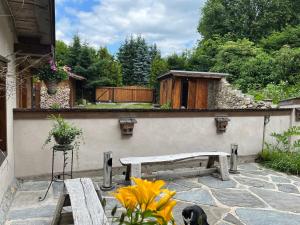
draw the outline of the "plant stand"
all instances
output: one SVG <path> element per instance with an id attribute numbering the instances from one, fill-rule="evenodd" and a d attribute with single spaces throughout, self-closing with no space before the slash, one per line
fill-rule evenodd
<path id="1" fill-rule="evenodd" d="M 71 178 L 72 180 L 73 176 L 73 164 L 74 146 L 72 145 L 54 145 L 52 148 L 52 164 L 51 181 L 44 196 L 45 197 L 39 197 L 39 201 L 43 201 L 46 198 L 50 188 L 53 182 L 62 182 L 64 181 L 66 176 Z M 61 173 L 54 175 L 55 155 L 56 152 L 61 152 L 63 155 L 63 170 Z M 70 171 L 68 172 L 66 172 L 66 167 L 69 163 L 67 162 L 70 161 Z M 68 158 L 69 152 L 71 155 L 71 159 L 69 160 L 68 161 L 69 157 Z"/>

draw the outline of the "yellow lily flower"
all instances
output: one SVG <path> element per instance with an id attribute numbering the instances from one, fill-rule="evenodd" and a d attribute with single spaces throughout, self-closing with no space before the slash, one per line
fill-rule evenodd
<path id="1" fill-rule="evenodd" d="M 162 209 L 166 206 L 169 201 L 176 193 L 175 191 L 171 191 L 167 189 L 162 190 L 162 192 L 166 194 L 158 201 L 157 205 L 157 209 L 158 211 Z"/>
<path id="2" fill-rule="evenodd" d="M 157 219 L 160 225 L 161 223 L 162 225 L 169 222 L 169 221 L 174 220 L 172 212 L 173 209 L 176 204 L 176 201 L 175 200 L 171 200 L 163 209 L 157 212 L 157 216 L 158 215 L 165 219 L 163 220 L 160 218 Z"/>

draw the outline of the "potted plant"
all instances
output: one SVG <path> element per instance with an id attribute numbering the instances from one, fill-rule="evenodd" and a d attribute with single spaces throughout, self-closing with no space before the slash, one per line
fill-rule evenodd
<path id="1" fill-rule="evenodd" d="M 37 75 L 39 79 L 39 80 L 44 81 L 45 85 L 46 85 L 48 94 L 52 95 L 56 93 L 58 83 L 62 81 L 62 80 L 66 80 L 68 77 L 67 72 L 61 67 L 57 67 L 53 59 L 50 59 L 48 63 L 45 64 L 38 69 Z"/>
<path id="2" fill-rule="evenodd" d="M 74 147 L 78 149 L 80 144 L 83 139 L 82 133 L 82 129 L 78 128 L 74 125 L 67 122 L 64 118 L 60 116 L 55 116 L 53 115 L 49 117 L 54 120 L 54 124 L 53 127 L 49 133 L 47 138 L 44 144 L 45 145 L 49 144 L 53 138 L 58 145 L 70 145 L 74 142 Z"/>

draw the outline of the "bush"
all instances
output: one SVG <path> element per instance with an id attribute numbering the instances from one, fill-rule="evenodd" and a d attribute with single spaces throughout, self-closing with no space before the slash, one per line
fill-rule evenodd
<path id="1" fill-rule="evenodd" d="M 262 164 L 268 167 L 284 172 L 299 175 L 300 173 L 300 139 L 290 142 L 290 138 L 293 137 L 300 136 L 300 127 L 295 126 L 290 128 L 282 133 L 272 133 L 272 137 L 276 138 L 276 143 L 274 144 L 266 143 L 265 149 L 260 153 L 259 158 Z"/>
<path id="2" fill-rule="evenodd" d="M 293 174 L 298 175 L 300 174 L 300 153 L 298 152 L 284 152 L 279 150 L 275 150 L 265 149 L 260 155 L 260 159 L 262 164 L 266 166 L 274 169 L 279 171 Z"/>

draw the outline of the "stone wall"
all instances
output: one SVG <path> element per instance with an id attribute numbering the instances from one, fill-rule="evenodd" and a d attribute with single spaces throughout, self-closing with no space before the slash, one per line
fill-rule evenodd
<path id="1" fill-rule="evenodd" d="M 69 86 L 67 82 L 61 82 L 58 87 L 57 91 L 55 95 L 50 95 L 47 93 L 47 89 L 45 85 L 43 84 L 41 88 L 41 100 L 40 107 L 45 109 L 50 108 L 51 108 L 55 105 L 60 107 L 58 108 L 68 108 L 70 107 L 69 103 L 70 99 L 70 90 Z"/>
<path id="2" fill-rule="evenodd" d="M 215 103 L 214 107 L 218 109 L 224 109 L 229 108 L 236 109 L 257 108 L 271 108 L 271 103 L 267 102 L 261 101 L 256 102 L 252 96 L 244 94 L 239 90 L 236 89 L 223 78 L 218 83 L 218 85 L 213 85 L 212 88 L 214 89 L 215 97 Z"/>

